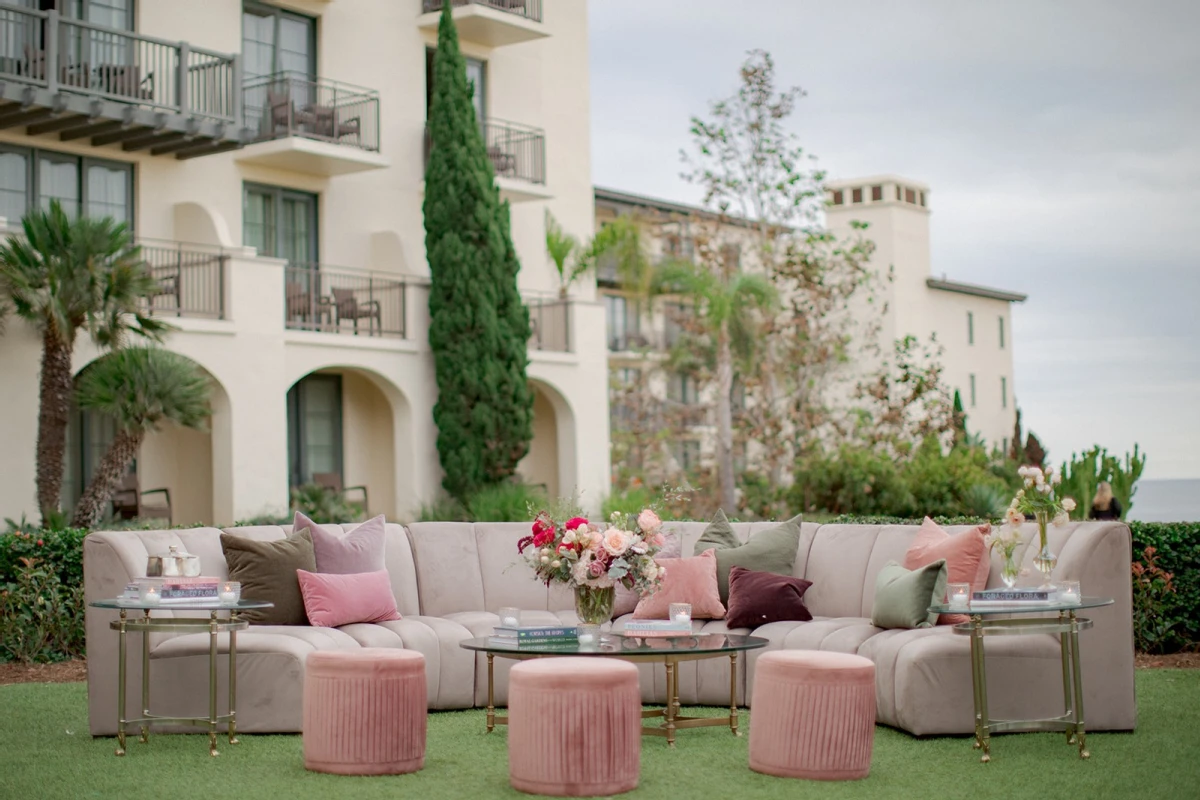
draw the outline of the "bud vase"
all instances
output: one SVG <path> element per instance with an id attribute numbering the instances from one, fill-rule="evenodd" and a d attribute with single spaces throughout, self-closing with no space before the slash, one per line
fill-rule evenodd
<path id="1" fill-rule="evenodd" d="M 600 625 L 610 621 L 613 612 L 615 596 L 615 587 L 597 588 L 585 586 L 576 586 L 575 591 L 575 609 L 580 623 Z"/>
<path id="2" fill-rule="evenodd" d="M 1055 588 L 1051 581 L 1051 575 L 1057 563 L 1057 558 L 1049 549 L 1047 539 L 1047 528 L 1049 520 L 1049 512 L 1037 512 L 1035 515 L 1039 532 L 1039 551 L 1034 560 L 1034 564 L 1043 577 L 1043 582 L 1039 589 L 1046 591 L 1051 591 Z"/>
<path id="3" fill-rule="evenodd" d="M 1014 551 L 1007 552 L 1004 559 L 1004 563 L 1001 574 L 1002 581 L 1007 589 L 1011 590 L 1015 586 L 1019 573 L 1019 566 L 1015 558 L 1015 548 Z"/>

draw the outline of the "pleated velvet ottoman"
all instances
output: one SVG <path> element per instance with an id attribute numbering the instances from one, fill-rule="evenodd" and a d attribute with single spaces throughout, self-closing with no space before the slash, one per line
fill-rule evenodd
<path id="1" fill-rule="evenodd" d="M 424 656 L 412 651 L 376 648 L 365 648 L 355 651 L 317 651 L 307 655 L 303 702 L 303 748 L 306 768 L 314 771 L 347 775 L 379 775 L 415 772 L 423 767 L 426 745 L 427 701 Z"/>
<path id="2" fill-rule="evenodd" d="M 559 657 L 522 661 L 510 671 L 508 702 L 508 740 L 510 783 L 515 789 L 532 794 L 573 797 L 611 795 L 629 791 L 637 787 L 639 777 L 641 734 L 641 704 L 637 667 L 630 663 L 605 658 Z"/>
<path id="3" fill-rule="evenodd" d="M 760 656 L 756 662 L 751 708 L 749 742 L 749 763 L 751 770 L 780 777 L 834 780 L 862 779 L 869 774 L 876 712 L 875 667 L 869 659 L 850 654 L 816 651 L 773 651 Z"/>

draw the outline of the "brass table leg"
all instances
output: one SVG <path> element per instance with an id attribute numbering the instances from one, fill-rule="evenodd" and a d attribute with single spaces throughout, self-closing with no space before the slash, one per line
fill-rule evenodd
<path id="1" fill-rule="evenodd" d="M 215 756 L 219 755 L 216 745 L 217 689 L 217 639 L 218 627 L 217 612 L 213 611 L 210 615 L 209 687 L 209 739 L 210 755 Z"/>
<path id="2" fill-rule="evenodd" d="M 1071 643 L 1068 630 L 1064 628 L 1060 635 L 1060 650 L 1062 665 L 1064 704 L 1064 716 L 1070 720 L 1066 729 L 1067 744 L 1076 744 L 1077 734 L 1074 723 L 1075 720 L 1071 671 L 1072 656 Z M 1059 611 L 1059 624 L 1065 624 L 1068 620 L 1067 612 Z"/>
<path id="3" fill-rule="evenodd" d="M 233 609 L 230 614 L 229 647 L 229 667 L 228 671 L 229 699 L 229 707 L 228 740 L 231 745 L 240 744 L 236 734 L 236 633 L 237 611 Z"/>
<path id="4" fill-rule="evenodd" d="M 117 733 L 118 745 L 114 755 L 124 756 L 126 752 L 125 720 L 126 692 L 126 629 L 127 613 L 125 609 L 121 609 L 119 613 L 118 642 L 118 691 L 117 695 L 118 713 L 118 729 Z"/>
<path id="5" fill-rule="evenodd" d="M 665 719 L 666 736 L 668 745 L 672 749 L 675 745 L 675 736 L 676 728 L 675 724 L 676 710 L 676 705 L 678 701 L 678 692 L 677 685 L 678 679 L 676 662 L 668 656 L 665 662 L 667 690 L 667 701 Z"/>
<path id="6" fill-rule="evenodd" d="M 142 713 L 143 720 L 148 719 L 150 713 L 149 708 L 149 627 L 142 632 Z M 148 743 L 148 723 L 143 722 L 140 726 L 140 733 L 139 742 Z M 145 620 L 148 624 L 151 617 L 150 610 L 146 609 L 144 613 Z"/>
<path id="7" fill-rule="evenodd" d="M 1070 624 L 1071 657 L 1073 676 L 1074 702 L 1074 727 L 1079 749 L 1079 754 L 1082 759 L 1089 759 L 1090 753 L 1086 747 L 1086 741 L 1082 685 L 1078 635 L 1079 629 L 1075 611 L 1069 612 Z"/>
<path id="8" fill-rule="evenodd" d="M 971 650 L 975 707 L 975 728 L 976 736 L 975 749 L 982 749 L 981 762 L 986 763 L 990 761 L 990 736 L 987 703 L 987 693 L 982 620 L 980 615 L 972 615 Z"/>
<path id="9" fill-rule="evenodd" d="M 738 653 L 735 651 L 730 654 L 730 677 L 730 728 L 734 736 L 741 736 L 738 727 L 738 712 L 736 700 L 737 676 Z"/>
<path id="10" fill-rule="evenodd" d="M 490 733 L 494 730 L 495 722 L 494 691 L 494 654 L 489 652 L 487 655 L 487 670 L 488 702 L 486 712 L 486 732 Z"/>

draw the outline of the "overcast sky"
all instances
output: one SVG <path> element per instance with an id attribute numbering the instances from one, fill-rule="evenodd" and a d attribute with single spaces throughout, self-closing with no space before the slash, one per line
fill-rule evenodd
<path id="1" fill-rule="evenodd" d="M 779 81 L 808 91 L 793 119 L 802 144 L 833 179 L 894 172 L 929 183 L 932 190 L 932 271 L 950 278 L 1028 293 L 1031 299 L 1014 309 L 1015 393 L 1028 427 L 1043 440 L 1054 462 L 1095 443 L 1123 453 L 1137 442 L 1149 456 L 1145 478 L 1200 478 L 1200 0 L 986 2 L 973 0 L 590 0 L 593 178 L 597 185 L 688 202 L 699 198 L 679 177 L 678 150 L 687 144 L 688 116 L 705 112 L 708 100 L 732 93 L 746 50 L 764 47 L 775 57 Z"/>

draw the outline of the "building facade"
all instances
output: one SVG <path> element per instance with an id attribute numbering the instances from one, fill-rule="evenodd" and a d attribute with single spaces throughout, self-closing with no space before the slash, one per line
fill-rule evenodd
<path id="1" fill-rule="evenodd" d="M 169 488 L 174 523 L 219 523 L 286 511 L 290 486 L 320 481 L 367 488 L 369 510 L 403 520 L 438 495 L 441 478 L 431 412 L 437 393 L 427 341 L 429 276 L 422 218 L 429 71 L 442 0 L 28 0 L 0 4 L 0 211 L 10 229 L 24 212 L 58 198 L 71 213 L 115 217 L 131 225 L 160 284 L 151 309 L 178 327 L 164 345 L 194 360 L 212 379 L 214 413 L 208 433 L 165 429 L 148 437 L 135 463 L 141 489 Z M 585 505 L 597 506 L 608 489 L 607 398 L 589 387 L 606 374 L 603 309 L 587 284 L 562 301 L 543 241 L 546 209 L 576 235 L 589 236 L 595 224 L 590 170 L 587 11 L 585 0 L 474 0 L 453 9 L 482 127 L 502 197 L 511 203 L 512 235 L 522 266 L 518 282 L 532 313 L 529 378 L 535 389 L 534 444 L 519 471 L 554 495 L 578 492 Z M 40 341 L 27 325 L 11 318 L 0 341 L 0 436 L 8 455 L 0 465 L 0 518 L 36 512 L 34 470 Z M 79 493 L 112 433 L 108 422 L 76 412 L 68 444 L 66 504 Z M 73 367 L 82 371 L 98 352 L 81 336 Z"/>

